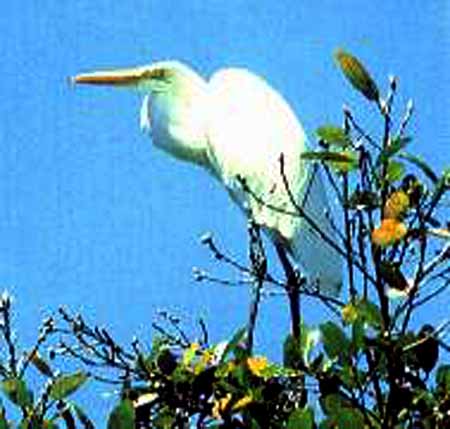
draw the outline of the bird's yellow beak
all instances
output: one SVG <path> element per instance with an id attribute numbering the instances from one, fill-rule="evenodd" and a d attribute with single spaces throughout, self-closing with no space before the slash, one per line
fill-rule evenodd
<path id="1" fill-rule="evenodd" d="M 80 74 L 70 78 L 71 84 L 85 84 L 96 85 L 119 86 L 134 86 L 138 84 L 141 79 L 148 77 L 148 68 L 142 67 L 135 67 L 137 68 L 132 68 L 104 71 L 98 71 Z"/>

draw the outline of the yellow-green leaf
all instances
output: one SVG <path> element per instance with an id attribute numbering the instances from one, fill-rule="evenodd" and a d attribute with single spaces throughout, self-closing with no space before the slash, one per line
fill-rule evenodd
<path id="1" fill-rule="evenodd" d="M 289 417 L 287 425 L 287 429 L 312 429 L 315 427 L 314 422 L 314 414 L 313 410 L 309 407 L 302 409 L 297 409 L 292 412 Z"/>
<path id="2" fill-rule="evenodd" d="M 368 100 L 378 102 L 379 98 L 379 89 L 367 70 L 357 58 L 339 48 L 335 53 L 335 57 L 346 78 L 349 80 L 353 87 L 363 94 Z"/>
<path id="3" fill-rule="evenodd" d="M 305 152 L 301 154 L 301 158 L 305 160 L 313 160 L 327 162 L 332 167 L 340 172 L 347 172 L 356 169 L 358 166 L 358 154 L 355 152 L 346 150 L 338 152 L 330 151 L 321 151 L 315 152 L 311 151 Z"/>
<path id="4" fill-rule="evenodd" d="M 397 161 L 391 160 L 390 160 L 387 166 L 386 176 L 386 180 L 390 182 L 394 182 L 402 179 L 404 175 L 405 171 L 405 168 L 403 164 Z"/>
<path id="5" fill-rule="evenodd" d="M 389 145 L 381 152 L 378 159 L 378 163 L 381 164 L 388 161 L 388 159 L 395 155 L 408 144 L 409 144 L 412 139 L 409 137 L 403 137 L 399 136 L 394 138 L 393 138 Z"/>
<path id="6" fill-rule="evenodd" d="M 191 343 L 189 347 L 184 351 L 183 355 L 182 362 L 184 366 L 188 366 L 192 363 L 199 353 L 201 346 L 197 343 Z"/>
<path id="7" fill-rule="evenodd" d="M 69 375 L 63 375 L 55 379 L 50 389 L 49 393 L 50 397 L 56 400 L 61 400 L 72 394 L 80 388 L 88 379 L 88 375 L 81 371 L 79 371 Z"/>
<path id="8" fill-rule="evenodd" d="M 135 411 L 132 404 L 131 400 L 125 399 L 117 406 L 113 410 L 110 415 L 108 419 L 107 429 L 131 429 L 135 427 Z"/>
<path id="9" fill-rule="evenodd" d="M 427 163 L 419 157 L 408 153 L 406 152 L 399 152 L 398 157 L 407 161 L 419 168 L 433 183 L 437 183 L 439 180 L 437 175 Z"/>
<path id="10" fill-rule="evenodd" d="M 358 168 L 359 162 L 358 153 L 353 151 L 345 150 L 338 153 L 345 160 L 335 161 L 330 164 L 336 170 L 341 173 L 346 173 L 354 170 Z"/>
<path id="11" fill-rule="evenodd" d="M 26 408 L 33 406 L 33 396 L 31 391 L 27 387 L 25 382 L 21 379 L 15 378 L 5 380 L 1 384 L 3 391 L 10 400 L 21 407 Z"/>
<path id="12" fill-rule="evenodd" d="M 332 322 L 327 322 L 320 325 L 320 330 L 322 334 L 322 339 L 324 348 L 329 358 L 333 359 L 337 357 L 344 358 L 349 355 L 350 347 L 350 342 L 342 329 L 336 324 Z"/>
<path id="13" fill-rule="evenodd" d="M 400 220 L 403 218 L 407 211 L 410 207 L 410 200 L 408 195 L 402 190 L 398 190 L 390 194 L 387 200 L 383 209 L 383 218 L 387 219 L 388 218 Z"/>
<path id="14" fill-rule="evenodd" d="M 319 127 L 316 131 L 317 136 L 324 141 L 331 145 L 336 145 L 342 147 L 346 147 L 350 145 L 351 141 L 349 137 L 341 127 L 330 125 L 324 125 L 326 126 Z"/>
<path id="15" fill-rule="evenodd" d="M 382 318 L 380 309 L 375 304 L 370 301 L 366 300 L 362 300 L 358 302 L 359 313 L 361 317 L 364 321 L 366 323 L 372 327 L 377 329 L 381 327 L 382 323 Z"/>
<path id="16" fill-rule="evenodd" d="M 353 324 L 358 318 L 358 308 L 353 303 L 349 303 L 343 307 L 341 311 L 341 315 L 343 320 L 345 324 Z"/>
<path id="17" fill-rule="evenodd" d="M 438 387 L 444 394 L 449 395 L 450 393 L 450 365 L 446 364 L 445 365 L 441 365 L 438 369 L 436 375 L 436 384 Z"/>
<path id="18" fill-rule="evenodd" d="M 335 419 L 337 423 L 337 429 L 360 429 L 364 427 L 364 417 L 361 412 L 357 409 L 343 408 L 335 415 Z"/>
<path id="19" fill-rule="evenodd" d="M 254 356 L 247 358 L 247 365 L 249 369 L 252 374 L 258 377 L 262 377 L 265 373 L 268 367 L 269 363 L 267 357 L 263 356 Z"/>
<path id="20" fill-rule="evenodd" d="M 446 188 L 450 188 L 450 168 L 448 168 L 444 170 L 443 175 L 443 181 L 444 185 Z"/>

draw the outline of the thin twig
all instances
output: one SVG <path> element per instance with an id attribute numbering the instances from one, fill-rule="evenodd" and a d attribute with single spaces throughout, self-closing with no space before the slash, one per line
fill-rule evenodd
<path id="1" fill-rule="evenodd" d="M 349 212 L 348 208 L 349 192 L 348 173 L 343 173 L 342 177 L 343 183 L 343 197 L 344 201 L 343 210 L 344 215 L 345 235 L 345 243 L 347 259 L 348 278 L 349 284 L 349 289 L 350 297 L 353 298 L 355 297 L 357 292 L 355 288 L 354 281 L 354 274 L 353 269 L 354 265 L 353 261 L 352 234 L 350 226 Z"/>
<path id="2" fill-rule="evenodd" d="M 408 100 L 405 113 L 403 117 L 399 127 L 398 134 L 401 138 L 403 136 L 406 128 L 411 118 L 414 111 L 414 107 L 413 102 L 412 100 Z"/>
<path id="3" fill-rule="evenodd" d="M 328 181 L 332 187 L 341 207 L 343 206 L 344 202 L 342 194 L 331 172 L 330 168 L 326 163 L 322 162 L 321 161 L 321 166 L 323 170 L 324 170 L 327 177 Z"/>
<path id="4" fill-rule="evenodd" d="M 240 263 L 235 259 L 231 257 L 224 252 L 220 250 L 216 244 L 212 235 L 207 234 L 201 238 L 202 244 L 206 245 L 213 254 L 214 258 L 237 269 L 242 272 L 250 273 L 249 268 L 245 266 Z"/>
<path id="5" fill-rule="evenodd" d="M 442 263 L 450 259 L 450 243 L 449 243 L 444 246 L 444 247 L 439 253 L 439 254 L 424 266 L 422 274 L 422 280 L 429 275 Z"/>
<path id="6" fill-rule="evenodd" d="M 0 311 L 2 319 L 3 319 L 0 324 L 0 329 L 1 331 L 8 349 L 9 361 L 8 359 L 9 366 L 8 370 L 12 376 L 17 376 L 17 366 L 16 347 L 13 340 L 12 330 L 11 323 L 11 299 L 8 294 L 1 297 L 0 304 Z"/>
<path id="7" fill-rule="evenodd" d="M 413 309 L 419 307 L 423 305 L 437 296 L 441 293 L 445 291 L 450 285 L 450 280 L 448 280 L 442 285 L 424 297 L 413 302 L 412 307 L 413 305 Z"/>
<path id="8" fill-rule="evenodd" d="M 365 274 L 367 271 L 367 258 L 365 252 L 365 242 L 364 238 L 365 236 L 365 232 L 367 228 L 364 222 L 364 217 L 362 212 L 359 210 L 357 211 L 358 223 L 358 232 L 357 237 L 359 250 L 359 254 L 362 264 L 366 271 L 363 274 L 363 298 L 366 300 L 368 296 L 368 280 Z"/>
<path id="9" fill-rule="evenodd" d="M 372 147 L 378 150 L 381 150 L 381 148 L 375 140 L 367 133 L 363 130 L 361 126 L 359 126 L 353 117 L 353 115 L 348 111 L 344 111 L 344 113 L 349 116 L 348 117 L 349 121 L 354 129 L 358 132 L 360 136 L 366 140 Z"/>

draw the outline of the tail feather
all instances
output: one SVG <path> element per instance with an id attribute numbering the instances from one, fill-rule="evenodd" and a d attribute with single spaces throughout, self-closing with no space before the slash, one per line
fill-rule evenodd
<path id="1" fill-rule="evenodd" d="M 328 295 L 336 296 L 340 292 L 342 285 L 342 262 L 341 257 L 334 248 L 327 243 L 322 238 L 305 219 L 300 219 L 300 223 L 295 229 L 295 235 L 290 242 L 290 249 L 293 256 L 306 272 L 313 283 L 318 284 L 320 291 Z M 320 229 L 326 235 L 334 241 L 336 238 L 336 233 L 332 226 L 329 215 L 329 206 L 328 201 L 320 171 L 315 167 L 309 169 L 309 183 L 304 193 L 301 206 L 305 212 L 314 222 Z"/>

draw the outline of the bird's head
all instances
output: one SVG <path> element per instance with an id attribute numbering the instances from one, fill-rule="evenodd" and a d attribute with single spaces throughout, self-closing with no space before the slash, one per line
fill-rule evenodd
<path id="1" fill-rule="evenodd" d="M 154 144 L 178 158 L 200 164 L 204 163 L 204 150 L 205 146 L 204 137 L 204 105 L 206 82 L 191 68 L 177 61 L 161 61 L 149 65 L 130 68 L 89 72 L 76 75 L 70 80 L 74 84 L 93 85 L 127 89 L 136 91 L 145 95 L 142 105 L 140 117 L 141 128 L 145 131 L 151 132 Z"/>

